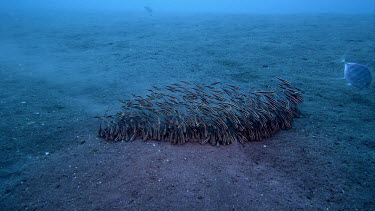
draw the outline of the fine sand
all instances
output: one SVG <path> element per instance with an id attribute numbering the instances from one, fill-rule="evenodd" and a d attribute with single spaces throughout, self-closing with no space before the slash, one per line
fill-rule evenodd
<path id="1" fill-rule="evenodd" d="M 375 83 L 365 90 L 346 85 L 346 81 L 331 79 L 343 77 L 343 64 L 337 62 L 347 50 L 347 60 L 374 66 L 375 40 L 375 17 L 368 15 L 219 15 L 208 14 L 184 15 L 168 14 L 94 13 L 45 11 L 41 12 L 1 11 L 0 16 L 0 123 L 1 158 L 0 169 L 0 209 L 63 210 L 226 210 L 317 209 L 326 210 L 359 209 L 366 210 L 375 209 Z M 194 143 L 175 145 L 165 142 L 135 140 L 131 142 L 109 142 L 97 137 L 98 121 L 92 116 L 103 115 L 108 106 L 110 113 L 119 111 L 119 99 L 129 99 L 132 92 L 143 96 L 152 85 L 163 86 L 183 80 L 203 85 L 217 81 L 247 89 L 253 86 L 266 90 L 268 85 L 276 86 L 275 76 L 285 79 L 304 91 L 304 103 L 298 106 L 302 116 L 294 120 L 292 129 L 279 131 L 271 138 L 257 142 L 216 147 Z"/>

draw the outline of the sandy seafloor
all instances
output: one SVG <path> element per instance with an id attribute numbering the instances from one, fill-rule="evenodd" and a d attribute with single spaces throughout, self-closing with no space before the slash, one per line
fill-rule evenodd
<path id="1" fill-rule="evenodd" d="M 367 63 L 373 68 L 375 48 L 375 21 L 372 15 L 238 15 L 198 14 L 194 15 L 156 14 L 152 15 L 121 12 L 104 13 L 41 11 L 32 12 L 2 11 L 0 15 L 0 139 L 1 143 L 0 184 L 0 209 L 63 210 L 261 210 L 289 210 L 293 209 L 336 210 L 350 209 L 375 210 L 375 83 L 366 89 L 347 86 L 345 80 L 332 80 L 343 75 L 343 63 L 335 62 L 347 51 L 347 61 Z M 179 145 L 155 141 L 109 142 L 97 137 L 98 121 L 93 116 L 102 115 L 108 106 L 115 112 L 119 111 L 119 99 L 129 99 L 132 92 L 143 96 L 152 85 L 163 86 L 182 80 L 202 84 L 219 81 L 246 89 L 252 86 L 267 90 L 268 85 L 276 85 L 275 75 L 283 78 L 304 91 L 304 103 L 299 106 L 301 117 L 294 120 L 292 129 L 280 131 L 271 138 L 257 142 L 216 147 L 194 143 Z"/>

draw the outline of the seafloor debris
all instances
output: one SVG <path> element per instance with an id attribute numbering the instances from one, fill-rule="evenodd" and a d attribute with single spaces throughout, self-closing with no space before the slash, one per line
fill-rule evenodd
<path id="1" fill-rule="evenodd" d="M 95 117 L 102 120 L 98 133 L 107 140 L 122 141 L 131 141 L 135 139 L 168 141 L 174 144 L 190 142 L 200 142 L 201 144 L 224 145 L 230 144 L 236 141 L 243 143 L 250 141 L 258 141 L 271 136 L 281 129 L 290 129 L 293 117 L 299 117 L 299 112 L 296 106 L 303 101 L 301 96 L 302 92 L 283 79 L 277 78 L 281 81 L 276 91 L 265 91 L 257 90 L 253 87 L 247 92 L 243 92 L 239 87 L 231 85 L 225 86 L 218 82 L 205 86 L 189 83 L 184 81 L 161 88 L 154 86 L 145 97 L 134 95 L 132 99 L 119 101 L 123 104 L 122 111 L 114 115 L 105 114 L 101 117 Z"/>

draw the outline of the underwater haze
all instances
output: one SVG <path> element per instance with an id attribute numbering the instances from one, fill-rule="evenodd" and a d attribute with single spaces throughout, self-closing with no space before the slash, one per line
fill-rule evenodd
<path id="1" fill-rule="evenodd" d="M 374 1 L 366 0 L 323 1 L 271 0 L 174 1 L 170 0 L 65 0 L 27 0 L 9 1 L 1 0 L 0 5 L 0 210 L 298 210 L 375 210 L 375 87 L 374 80 L 375 30 Z"/>
<path id="2" fill-rule="evenodd" d="M 67 1 L 53 0 L 46 1 L 40 0 L 21 0 L 17 1 L 4 1 L 1 3 L 3 8 L 22 8 L 29 9 L 33 8 L 56 9 L 94 10 L 114 10 L 137 11 L 141 10 L 145 5 L 153 8 L 157 11 L 170 12 L 227 13 L 315 13 L 343 13 L 347 14 L 360 13 L 375 13 L 375 3 L 371 0 L 332 0 L 328 1 L 324 0 L 307 0 L 303 1 L 299 0 L 244 0 L 206 0 L 202 1 L 198 0 L 182 0 L 178 1 L 170 0 L 110 0 L 106 1 L 100 0 L 65 0 Z"/>

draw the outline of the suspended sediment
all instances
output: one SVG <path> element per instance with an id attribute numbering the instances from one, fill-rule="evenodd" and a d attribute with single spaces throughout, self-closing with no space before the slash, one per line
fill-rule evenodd
<path id="1" fill-rule="evenodd" d="M 138 96 L 133 94 L 133 99 L 121 100 L 122 110 L 114 115 L 97 116 L 101 121 L 98 134 L 107 140 L 122 141 L 132 141 L 136 139 L 166 141 L 176 144 L 183 144 L 187 142 L 198 142 L 202 144 L 221 145 L 227 145 L 237 141 L 243 144 L 250 141 L 258 141 L 271 136 L 281 129 L 291 128 L 293 118 L 299 117 L 299 111 L 296 106 L 303 101 L 301 91 L 285 80 L 278 78 L 280 82 L 275 90 L 265 91 L 258 90 L 253 87 L 245 91 L 234 85 L 223 85 L 219 82 L 212 83 L 204 86 L 183 81 L 160 88 L 155 86 L 148 90 L 149 94 L 145 96 Z"/>

